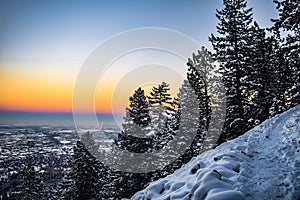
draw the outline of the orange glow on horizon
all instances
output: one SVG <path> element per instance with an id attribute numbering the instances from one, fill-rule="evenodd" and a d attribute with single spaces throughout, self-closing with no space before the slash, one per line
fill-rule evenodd
<path id="1" fill-rule="evenodd" d="M 28 63 L 25 64 L 13 65 L 0 65 L 0 111 L 40 112 L 59 113 L 73 113 L 73 91 L 78 71 L 76 70 L 68 70 L 64 71 L 50 66 L 38 66 L 28 67 Z M 76 108 L 76 112 L 81 113 L 92 113 L 94 112 L 106 114 L 124 114 L 126 108 L 129 104 L 129 97 L 133 95 L 138 86 L 134 87 L 127 85 L 127 82 L 118 85 L 118 78 L 110 76 L 100 82 L 101 87 L 96 87 L 94 97 L 95 105 L 91 107 L 85 104 L 84 101 Z M 140 85 L 145 91 L 145 95 L 149 95 L 152 88 L 157 83 L 147 83 L 149 84 Z M 171 91 L 172 96 L 173 98 L 178 91 Z M 85 91 L 82 91 L 83 101 L 85 95 Z"/>
<path id="2" fill-rule="evenodd" d="M 76 72 L 70 79 L 70 75 L 65 77 L 57 77 L 58 75 L 63 76 L 63 74 L 52 73 L 42 73 L 39 71 L 25 71 L 24 68 L 12 66 L 6 67 L 0 66 L 0 111 L 10 111 L 31 112 L 72 113 L 72 107 L 73 89 L 76 78 Z M 101 97 L 106 97 L 100 101 L 96 103 L 95 110 L 98 113 L 103 113 L 107 114 L 111 113 L 111 103 L 106 99 L 111 99 L 102 91 Z M 90 113 L 95 111 L 93 110 L 87 110 L 83 107 L 78 111 L 82 113 Z M 118 113 L 122 113 L 124 109 L 119 109 Z"/>
<path id="3" fill-rule="evenodd" d="M 0 109 L 5 110 L 26 111 L 43 112 L 70 112 L 71 110 L 70 102 L 72 101 L 72 85 L 64 83 L 54 83 L 44 77 L 37 77 L 33 75 L 29 74 L 22 74 L 21 79 L 17 74 L 6 72 L 5 75 L 1 75 L 0 93 L 1 93 L 0 105 Z"/>

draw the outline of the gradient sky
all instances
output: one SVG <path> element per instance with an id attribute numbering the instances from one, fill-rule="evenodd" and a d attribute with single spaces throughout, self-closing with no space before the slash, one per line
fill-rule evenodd
<path id="1" fill-rule="evenodd" d="M 212 49 L 207 37 L 212 33 L 216 33 L 217 20 L 215 16 L 215 10 L 222 8 L 222 0 L 192 0 L 188 1 L 170 0 L 151 0 L 147 1 L 135 0 L 120 1 L 112 0 L 76 1 L 66 0 L 1 0 L 0 5 L 0 110 L 13 111 L 72 112 L 72 93 L 76 77 L 84 61 L 93 50 L 102 42 L 111 36 L 130 29 L 145 27 L 159 27 L 173 29 L 189 36 L 200 44 Z M 113 109 L 118 112 L 123 111 L 131 91 L 123 91 L 122 95 L 114 100 L 111 98 L 114 87 L 110 82 L 118 83 L 120 77 L 112 76 L 106 79 L 107 86 L 105 91 L 97 91 L 96 96 L 102 95 L 101 101 L 97 101 L 96 108 L 98 112 L 109 112 Z M 278 17 L 272 0 L 249 0 L 249 6 L 254 7 L 254 19 L 263 27 L 271 26 L 270 19 Z M 154 56 L 148 52 L 142 55 L 138 53 L 119 60 L 115 67 L 128 67 L 136 62 L 132 60 L 144 61 Z M 126 89 L 126 83 L 121 86 Z M 167 60 L 168 55 L 164 55 Z"/>

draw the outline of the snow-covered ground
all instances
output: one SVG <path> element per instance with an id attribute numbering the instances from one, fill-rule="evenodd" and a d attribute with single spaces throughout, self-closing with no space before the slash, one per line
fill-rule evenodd
<path id="1" fill-rule="evenodd" d="M 295 200 L 300 200 L 300 105 L 261 124 L 240 137 L 221 145 L 215 149 L 209 151 L 194 158 L 187 164 L 173 174 L 150 184 L 147 188 L 135 194 L 132 198 L 134 200 L 146 199 L 169 200 L 177 199 L 184 200 L 192 199 L 197 200 L 238 200 L 242 199 L 257 200 L 272 200 L 276 199 Z"/>

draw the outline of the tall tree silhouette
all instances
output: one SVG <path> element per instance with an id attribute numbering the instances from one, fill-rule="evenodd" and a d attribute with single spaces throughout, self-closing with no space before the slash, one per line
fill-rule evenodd
<path id="1" fill-rule="evenodd" d="M 74 148 L 74 153 L 71 158 L 68 168 L 69 168 L 68 172 L 64 178 L 62 185 L 62 198 L 67 200 L 71 199 L 78 200 L 94 200 L 99 198 L 99 192 L 100 188 L 101 188 L 99 184 L 100 180 L 99 173 L 99 166 L 96 161 L 96 160 L 85 147 L 81 141 L 77 141 L 76 145 Z"/>
<path id="2" fill-rule="evenodd" d="M 300 4 L 299 0 L 274 0 L 274 2 L 277 6 L 277 9 L 279 13 L 279 19 L 271 19 L 274 23 L 273 30 L 277 31 L 278 35 L 280 30 L 282 30 L 287 32 L 284 43 L 283 42 L 281 53 L 285 60 L 292 73 L 291 79 L 292 83 L 291 87 L 286 92 L 290 99 L 290 107 L 300 104 L 300 16 Z"/>
<path id="3" fill-rule="evenodd" d="M 168 111 L 172 110 L 172 100 L 171 95 L 169 92 L 170 89 L 168 84 L 164 82 L 162 82 L 162 83 L 157 86 L 159 87 L 153 87 L 148 97 L 150 106 L 150 110 L 152 119 L 152 128 L 157 132 L 161 132 L 162 129 L 165 123 L 166 117 L 168 115 Z"/>
<path id="4" fill-rule="evenodd" d="M 250 25 L 252 22 L 252 8 L 248 9 L 246 0 L 223 0 L 224 9 L 218 10 L 216 16 L 219 21 L 217 26 L 218 36 L 212 34 L 209 39 L 211 42 L 215 51 L 214 57 L 217 59 L 220 64 L 220 70 L 226 91 L 226 98 L 227 102 L 225 126 L 219 142 L 223 142 L 229 139 L 231 139 L 240 135 L 245 132 L 245 125 L 244 110 L 245 98 L 243 84 L 243 80 L 245 77 L 245 71 L 246 65 L 249 60 L 247 56 L 247 52 L 248 40 L 250 32 Z"/>
<path id="5" fill-rule="evenodd" d="M 46 195 L 42 192 L 44 192 L 44 188 L 42 183 L 41 178 L 37 171 L 36 172 L 35 168 L 31 158 L 24 165 L 24 167 L 19 176 L 20 178 L 20 183 L 17 187 L 18 192 L 17 193 L 17 199 L 24 200 L 32 199 L 33 200 L 37 200 L 41 199 Z"/>

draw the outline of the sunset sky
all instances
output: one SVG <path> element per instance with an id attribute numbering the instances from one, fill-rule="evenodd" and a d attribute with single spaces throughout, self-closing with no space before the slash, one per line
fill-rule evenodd
<path id="1" fill-rule="evenodd" d="M 72 112 L 72 98 L 75 81 L 79 71 L 89 54 L 100 44 L 108 38 L 119 33 L 130 29 L 146 27 L 158 27 L 172 29 L 187 35 L 199 43 L 211 49 L 208 37 L 211 33 L 216 33 L 217 20 L 215 16 L 215 10 L 222 8 L 222 0 L 192 0 L 188 1 L 170 0 L 153 0 L 149 1 L 133 0 L 122 1 L 110 0 L 73 1 L 69 0 L 26 0 L 2 0 L 0 4 L 0 111 L 56 112 Z M 118 60 L 114 64 L 114 71 L 109 76 L 102 78 L 106 89 L 96 90 L 95 95 L 97 112 L 110 113 L 113 109 L 117 112 L 123 112 L 127 103 L 132 90 L 127 90 L 126 76 L 123 81 L 118 74 L 118 69 L 129 70 L 134 65 L 142 65 L 152 59 L 157 63 L 168 63 L 173 66 L 175 58 L 165 53 L 146 51 L 134 53 Z M 249 0 L 249 6 L 254 7 L 254 19 L 263 27 L 271 26 L 270 19 L 278 17 L 272 0 Z M 174 93 L 180 84 L 175 80 L 173 84 L 171 75 L 166 72 L 164 76 L 169 82 Z M 149 81 L 143 84 L 149 90 L 151 85 Z M 83 107 L 81 112 L 92 112 Z M 182 63 L 183 74 L 185 61 L 177 61 Z M 133 80 L 128 75 L 127 80 Z M 154 69 L 159 66 L 152 66 Z"/>

